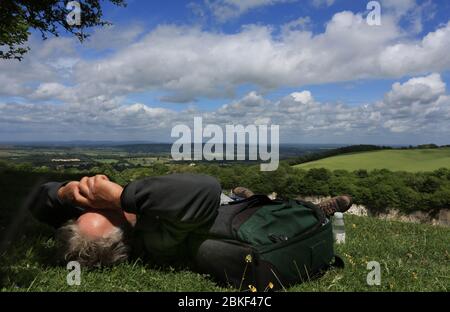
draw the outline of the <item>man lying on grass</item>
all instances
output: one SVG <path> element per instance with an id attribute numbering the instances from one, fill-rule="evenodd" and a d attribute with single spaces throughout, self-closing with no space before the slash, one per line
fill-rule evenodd
<path id="1" fill-rule="evenodd" d="M 112 182 L 105 176 L 85 177 L 79 181 L 60 183 L 54 182 L 43 185 L 35 196 L 31 210 L 37 219 L 58 229 L 57 234 L 57 242 L 60 247 L 62 259 L 69 261 L 76 260 L 84 267 L 109 266 L 127 260 L 131 253 L 159 265 L 189 265 L 193 258 L 193 233 L 207 233 L 218 216 L 224 196 L 220 185 L 217 180 L 209 176 L 186 174 L 175 174 L 165 176 L 142 179 L 131 183 L 124 187 Z M 318 205 L 329 217 L 337 211 L 344 212 L 350 208 L 352 201 L 350 196 L 339 196 Z M 244 198 L 255 196 L 250 190 L 243 188 L 236 188 L 233 193 Z"/>

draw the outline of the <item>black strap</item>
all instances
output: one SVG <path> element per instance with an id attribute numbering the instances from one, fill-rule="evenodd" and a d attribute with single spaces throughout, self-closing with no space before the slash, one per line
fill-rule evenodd
<path id="1" fill-rule="evenodd" d="M 314 213 L 321 224 L 325 223 L 326 219 L 326 216 L 323 210 L 318 207 L 319 206 L 309 201 L 307 201 L 296 199 L 295 201 L 296 203 L 307 207 L 308 208 L 310 208 Z"/>
<path id="2" fill-rule="evenodd" d="M 236 238 L 233 228 L 234 227 L 240 228 L 239 222 L 244 223 L 246 218 L 250 217 L 252 213 L 260 207 L 268 204 L 272 204 L 272 202 L 266 195 L 254 195 L 254 196 L 241 200 L 228 203 L 220 206 L 216 217 L 212 224 L 204 234 L 211 238 L 234 239 Z M 242 218 L 237 218 L 238 215 Z"/>
<path id="3" fill-rule="evenodd" d="M 330 268 L 331 267 L 342 269 L 345 268 L 345 263 L 341 257 L 337 255 L 334 255 L 334 261 L 330 264 Z"/>
<path id="4" fill-rule="evenodd" d="M 273 202 L 268 196 L 260 194 L 256 194 L 252 196 L 247 198 L 235 201 L 233 201 L 227 204 L 228 205 L 232 206 L 237 205 L 244 204 L 246 208 L 251 207 L 255 205 L 264 205 L 273 203 Z"/>

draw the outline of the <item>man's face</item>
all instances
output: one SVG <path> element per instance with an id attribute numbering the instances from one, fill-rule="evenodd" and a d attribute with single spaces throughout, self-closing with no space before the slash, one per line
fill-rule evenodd
<path id="1" fill-rule="evenodd" d="M 125 224 L 127 221 L 123 213 L 119 211 L 109 210 L 98 210 L 85 213 L 78 218 L 77 223 L 81 234 L 89 237 L 94 239 L 97 238 L 102 238 L 106 237 L 110 234 L 117 228 Z"/>

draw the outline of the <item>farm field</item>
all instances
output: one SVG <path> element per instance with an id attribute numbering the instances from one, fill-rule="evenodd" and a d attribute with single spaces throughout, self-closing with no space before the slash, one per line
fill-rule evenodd
<path id="1" fill-rule="evenodd" d="M 450 148 L 442 148 L 438 149 L 424 149 L 402 150 L 386 150 L 367 152 L 348 154 L 330 157 L 319 160 L 296 165 L 295 167 L 301 169 L 324 168 L 331 170 L 344 170 L 353 171 L 361 169 L 369 170 L 380 169 L 387 169 L 393 171 L 402 171 L 413 172 L 432 171 L 441 168 L 450 168 Z"/>

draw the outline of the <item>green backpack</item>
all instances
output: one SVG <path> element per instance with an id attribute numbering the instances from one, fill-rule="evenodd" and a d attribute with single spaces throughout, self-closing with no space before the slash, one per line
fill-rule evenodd
<path id="1" fill-rule="evenodd" d="M 217 218 L 209 231 L 208 238 L 202 240 L 196 248 L 195 263 L 197 271 L 211 275 L 218 281 L 242 290 L 249 290 L 266 291 L 270 289 L 280 289 L 313 279 L 332 266 L 343 266 L 342 260 L 334 255 L 333 237 L 331 222 L 327 219 L 322 210 L 312 203 L 296 200 L 270 200 L 267 196 L 256 195 L 251 198 L 221 206 Z"/>

